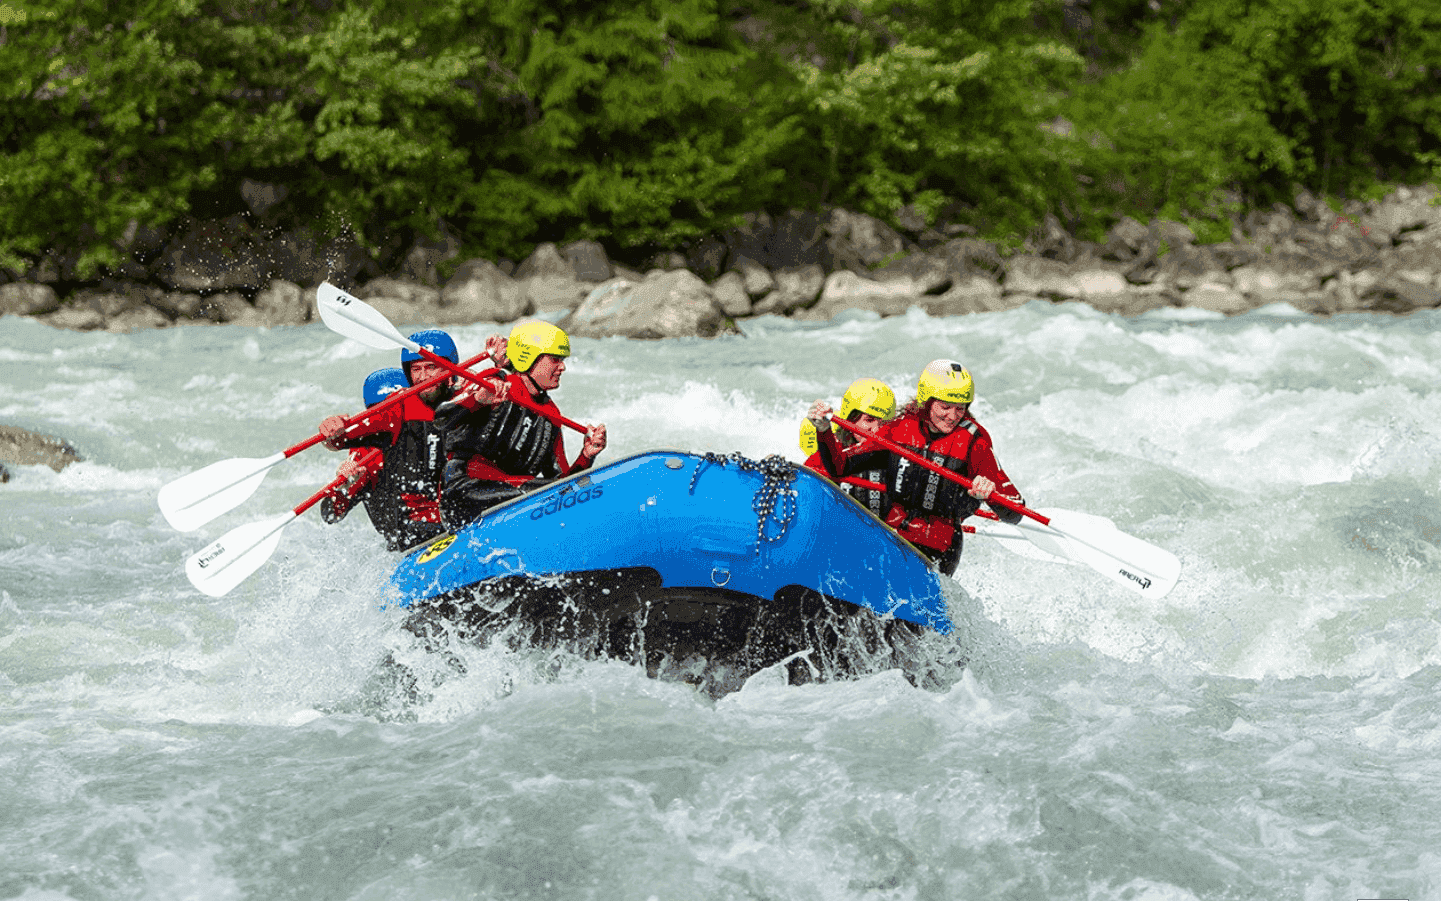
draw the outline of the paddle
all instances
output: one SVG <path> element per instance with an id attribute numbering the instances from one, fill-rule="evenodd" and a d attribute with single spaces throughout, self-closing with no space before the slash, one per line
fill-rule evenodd
<path id="1" fill-rule="evenodd" d="M 186 560 L 186 574 L 195 588 L 212 597 L 222 597 L 260 568 L 273 554 L 280 541 L 282 529 L 345 481 L 346 476 L 338 476 L 323 488 L 288 513 L 235 528 Z M 373 449 L 360 458 L 360 465 L 369 465 L 383 452 L 379 449 Z"/>
<path id="2" fill-rule="evenodd" d="M 484 384 L 484 377 L 464 370 L 401 334 L 379 311 L 326 281 L 318 287 L 317 304 L 322 319 L 328 327 L 339 334 L 368 346 L 383 349 L 402 347 L 418 354 L 423 358 L 477 384 Z M 557 425 L 568 427 L 582 434 L 589 433 L 585 426 L 538 405 L 529 398 L 516 395 L 509 399 L 541 415 Z"/>
<path id="3" fill-rule="evenodd" d="M 1025 516 L 1016 526 L 1030 542 L 1046 553 L 1082 563 L 1146 597 L 1158 599 L 1168 594 L 1180 577 L 1180 561 L 1168 551 L 1118 530 L 1111 521 L 1102 517 L 1054 509 L 1043 514 L 993 493 L 986 502 L 1006 507 Z M 969 489 L 972 484 L 969 480 L 900 445 L 865 431 L 843 419 L 832 417 L 832 421 L 856 434 Z"/>
<path id="4" fill-rule="evenodd" d="M 1023 531 L 1016 526 L 997 521 L 994 513 L 987 511 L 977 511 L 976 516 L 981 517 L 987 521 L 974 525 L 963 525 L 962 530 L 967 533 L 995 539 L 1003 547 L 1015 553 L 1034 559 L 1071 565 L 1077 562 L 1068 558 L 1059 556 L 1042 549 L 1033 543 Z M 887 491 L 887 486 L 877 482 L 848 476 L 840 478 L 841 482 L 872 490 Z"/>
<path id="5" fill-rule="evenodd" d="M 1078 561 L 1066 556 L 1060 556 L 1044 549 L 1031 540 L 1026 532 L 1017 526 L 988 518 L 978 524 L 962 526 L 964 532 L 994 539 L 999 546 L 1011 552 L 1031 559 L 1066 565 L 1075 565 Z M 981 517 L 994 516 L 986 511 L 979 511 L 976 515 Z"/>
<path id="6" fill-rule="evenodd" d="M 270 469 L 279 463 L 324 440 L 323 436 L 318 433 L 292 447 L 265 458 L 235 458 L 219 461 L 172 481 L 161 488 L 157 497 L 159 508 L 172 527 L 183 532 L 192 531 L 236 507 L 254 494 Z M 391 394 L 375 405 L 348 418 L 346 424 L 347 429 L 388 406 L 454 377 L 448 373 L 421 382 L 405 390 Z M 468 368 L 487 358 L 487 354 L 480 354 L 461 365 Z"/>

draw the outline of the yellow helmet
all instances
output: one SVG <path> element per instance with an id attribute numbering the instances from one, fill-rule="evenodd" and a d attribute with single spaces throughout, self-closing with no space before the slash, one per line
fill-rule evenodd
<path id="1" fill-rule="evenodd" d="M 895 415 L 896 399 L 893 391 L 881 381 L 871 378 L 861 378 L 852 383 L 843 395 L 838 417 L 849 421 L 853 413 L 860 411 L 882 420 L 888 420 Z M 813 455 L 818 449 L 818 438 L 814 424 L 809 419 L 801 421 L 799 446 L 804 453 Z M 832 422 L 831 431 L 839 433 L 841 427 Z"/>
<path id="2" fill-rule="evenodd" d="M 961 404 L 970 404 L 974 397 L 974 385 L 970 373 L 959 363 L 952 360 L 940 359 L 931 362 L 924 368 L 918 380 L 917 393 L 917 404 L 922 405 L 934 398 L 950 403 Z"/>
<path id="3" fill-rule="evenodd" d="M 510 361 L 518 372 L 528 372 L 540 355 L 551 354 L 562 358 L 570 356 L 570 343 L 567 334 L 557 326 L 541 320 L 530 320 L 519 323 L 512 329 L 507 341 L 506 352 Z"/>
<path id="4" fill-rule="evenodd" d="M 849 420 L 851 415 L 858 410 L 881 420 L 889 420 L 894 416 L 896 408 L 896 399 L 893 391 L 881 381 L 871 378 L 861 378 L 851 384 L 843 396 L 839 412 L 840 418 Z"/>

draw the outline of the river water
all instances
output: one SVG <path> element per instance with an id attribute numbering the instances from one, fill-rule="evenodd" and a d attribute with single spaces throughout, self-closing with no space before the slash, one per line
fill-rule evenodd
<path id="1" fill-rule="evenodd" d="M 770 318 L 744 323 L 745 336 L 656 342 L 578 339 L 557 400 L 569 417 L 609 426 L 607 460 L 656 446 L 797 459 L 796 427 L 811 399 L 832 399 L 861 374 L 884 379 L 908 398 L 921 365 L 938 356 L 965 361 L 978 380 L 977 414 L 1030 505 L 1097 513 L 1182 559 L 1182 582 L 1164 601 L 1148 601 L 1086 568 L 1035 561 L 978 538 L 968 544 L 951 603 L 971 664 L 922 689 L 894 671 L 805 686 L 766 672 L 719 700 L 623 664 L 513 648 L 467 649 L 464 676 L 439 669 L 422 699 L 376 698 L 379 661 L 392 654 L 426 673 L 427 660 L 379 601 L 391 559 L 360 513 L 330 528 L 311 513 L 290 524 L 272 561 L 224 599 L 203 597 L 184 578 L 183 559 L 229 529 L 292 508 L 332 476 L 337 457 L 314 448 L 277 467 L 245 505 L 191 534 L 172 531 L 154 503 L 162 484 L 221 458 L 267 456 L 308 436 L 323 416 L 357 409 L 362 376 L 397 356 L 350 343 L 319 325 L 268 330 L 197 326 L 124 335 L 63 332 L 12 316 L 0 319 L 0 421 L 68 438 L 87 459 L 66 470 L 14 466 L 0 505 L 0 899 L 617 899 L 1128 899 L 1441 899 L 1441 524 L 1436 447 L 1441 436 L 1441 313 L 1314 319 L 1275 307 L 1227 320 L 1183 311 L 1122 320 L 1076 305 L 1035 304 L 1005 313 L 943 319 L 850 314 L 825 325 Z M 463 357 L 476 353 L 492 325 L 453 329 Z"/>

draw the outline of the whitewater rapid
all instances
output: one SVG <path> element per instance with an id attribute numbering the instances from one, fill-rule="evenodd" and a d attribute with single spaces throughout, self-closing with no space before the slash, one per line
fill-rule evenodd
<path id="1" fill-rule="evenodd" d="M 770 673 L 719 701 L 620 664 L 493 647 L 467 651 L 463 676 L 423 656 L 378 601 L 392 560 L 360 514 L 329 528 L 311 514 L 289 526 L 274 559 L 225 599 L 204 598 L 185 581 L 183 559 L 231 527 L 288 510 L 333 476 L 337 456 L 314 448 L 276 468 L 246 505 L 192 534 L 170 530 L 154 503 L 160 485 L 220 458 L 267 456 L 309 436 L 323 416 L 359 408 L 361 378 L 397 356 L 350 343 L 318 325 L 267 330 L 197 326 L 120 335 L 56 331 L 27 319 L 0 317 L 0 421 L 69 439 L 86 459 L 61 471 L 14 466 L 0 505 L 0 899 L 927 898 L 1441 898 L 1440 572 L 1441 313 L 1313 318 L 1279 306 L 1228 319 L 1187 310 L 1118 319 L 1076 304 L 1035 304 L 1003 313 L 942 319 L 849 314 L 827 324 L 755 319 L 740 336 L 656 342 L 578 338 L 556 401 L 570 418 L 608 425 L 607 460 L 655 447 L 801 459 L 796 430 L 810 400 L 832 400 L 857 376 L 882 378 L 905 400 L 927 360 L 958 358 L 977 378 L 976 412 L 1029 505 L 1096 513 L 1182 559 L 1182 582 L 1162 601 L 1145 600 L 1086 568 L 1035 562 L 978 539 L 967 543 L 952 609 L 973 657 L 938 689 L 915 688 L 897 673 L 797 687 Z M 394 654 L 435 678 L 424 702 L 385 696 L 377 664 Z M 451 330 L 466 357 L 502 326 L 483 323 Z"/>

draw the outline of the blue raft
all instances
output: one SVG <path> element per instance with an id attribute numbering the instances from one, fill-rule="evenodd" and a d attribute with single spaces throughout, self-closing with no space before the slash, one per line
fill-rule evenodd
<path id="1" fill-rule="evenodd" d="M 416 611 L 411 629 L 426 634 L 484 633 L 523 623 L 527 641 L 566 642 L 585 653 L 644 660 L 653 670 L 660 660 L 699 656 L 713 662 L 722 658 L 743 675 L 808 648 L 835 662 L 858 646 L 844 637 L 859 627 L 871 652 L 900 633 L 951 632 L 939 574 L 922 556 L 826 479 L 775 456 L 763 461 L 672 451 L 650 451 L 570 477 L 488 511 L 482 519 L 407 554 L 390 579 L 393 603 Z"/>

